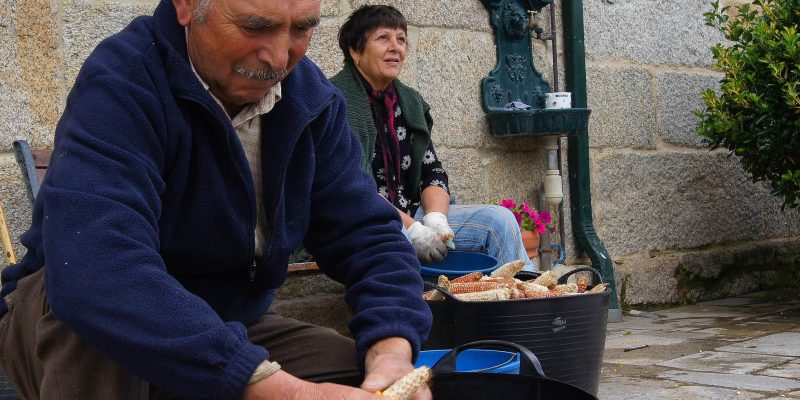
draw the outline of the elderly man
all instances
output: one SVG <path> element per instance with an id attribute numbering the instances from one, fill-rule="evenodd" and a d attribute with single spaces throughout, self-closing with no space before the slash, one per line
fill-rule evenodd
<path id="1" fill-rule="evenodd" d="M 360 145 L 348 127 L 343 98 L 304 55 L 319 19 L 320 0 L 162 0 L 152 17 L 139 17 L 121 32 L 103 41 L 86 61 L 69 96 L 55 135 L 55 146 L 50 167 L 34 207 L 32 226 L 21 241 L 29 249 L 23 261 L 3 271 L 0 313 L 0 364 L 24 398 L 95 399 L 198 398 L 221 399 L 378 399 L 374 393 L 413 369 L 412 360 L 431 327 L 430 310 L 421 299 L 422 285 L 415 251 L 401 233 L 401 223 L 394 209 L 376 193 L 373 179 L 359 170 Z M 315 256 L 324 273 L 347 286 L 345 299 L 353 313 L 349 326 L 355 341 L 323 328 L 286 319 L 268 311 L 275 289 L 285 281 L 288 254 L 302 242 Z M 363 378 L 360 389 L 323 382 Z M 430 399 L 430 391 L 422 390 L 415 399 Z"/>

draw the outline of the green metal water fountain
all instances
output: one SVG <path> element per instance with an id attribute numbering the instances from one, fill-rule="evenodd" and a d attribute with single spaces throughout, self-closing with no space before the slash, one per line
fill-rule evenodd
<path id="1" fill-rule="evenodd" d="M 483 108 L 486 114 L 491 134 L 498 137 L 519 136 L 543 136 L 548 138 L 548 171 L 558 172 L 557 158 L 550 153 L 558 151 L 557 137 L 568 136 L 568 157 L 572 223 L 577 243 L 590 259 L 612 291 L 609 306 L 609 321 L 621 321 L 621 312 L 618 301 L 611 258 L 597 235 L 592 221 L 588 137 L 588 122 L 591 111 L 587 107 L 586 76 L 582 0 L 564 0 L 561 5 L 563 28 L 566 91 L 571 93 L 570 108 L 553 109 L 545 107 L 545 93 L 558 92 L 558 58 L 554 0 L 480 0 L 487 10 L 495 36 L 497 62 L 495 68 L 481 82 Z M 553 85 L 547 82 L 533 64 L 533 38 L 551 41 L 553 56 Z M 545 7 L 549 7 L 551 33 L 546 35 L 534 18 Z"/>

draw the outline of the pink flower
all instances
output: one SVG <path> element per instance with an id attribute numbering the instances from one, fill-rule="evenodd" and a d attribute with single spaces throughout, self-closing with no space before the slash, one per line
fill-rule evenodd
<path id="1" fill-rule="evenodd" d="M 522 223 L 522 217 L 520 213 L 514 212 L 513 213 L 516 219 L 518 224 L 521 225 Z"/>
<path id="2" fill-rule="evenodd" d="M 549 224 L 553 221 L 552 220 L 550 213 L 546 211 L 542 211 L 540 214 L 541 219 L 544 224 Z"/>
<path id="3" fill-rule="evenodd" d="M 516 204 L 515 204 L 514 200 L 510 199 L 504 199 L 506 200 L 502 200 L 500 203 L 501 206 L 509 209 L 513 209 L 516 208 Z"/>
<path id="4" fill-rule="evenodd" d="M 526 202 L 521 202 L 518 204 L 512 199 L 505 199 L 495 203 L 510 210 L 513 214 L 519 226 L 522 231 L 535 231 L 543 235 L 550 227 L 551 233 L 554 228 L 547 226 L 552 222 L 552 218 L 549 212 L 544 211 L 538 212 L 534 209 Z"/>

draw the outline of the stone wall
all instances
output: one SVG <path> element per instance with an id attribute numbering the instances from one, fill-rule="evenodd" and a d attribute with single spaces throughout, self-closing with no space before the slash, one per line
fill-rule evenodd
<path id="1" fill-rule="evenodd" d="M 797 265 L 800 242 L 800 213 L 782 212 L 765 185 L 750 183 L 738 163 L 721 152 L 709 152 L 695 135 L 693 110 L 702 107 L 698 92 L 716 85 L 721 75 L 713 71 L 709 47 L 722 38 L 703 24 L 702 13 L 707 10 L 708 1 L 658 2 L 647 0 L 584 0 L 588 95 L 592 115 L 589 128 L 593 206 L 596 230 L 615 262 L 622 304 L 630 305 L 676 303 L 718 297 L 775 284 L 780 273 L 750 274 L 758 270 L 775 271 L 774 265 Z M 435 122 L 433 140 L 450 173 L 452 187 L 462 203 L 485 202 L 510 196 L 542 205 L 540 192 L 546 159 L 538 138 L 496 138 L 489 135 L 480 101 L 480 80 L 495 66 L 495 51 L 487 12 L 478 0 L 396 0 L 383 2 L 399 7 L 409 19 L 410 52 L 402 80 L 419 89 L 431 105 Z M 51 146 L 53 130 L 75 76 L 85 58 L 101 39 L 121 29 L 133 16 L 152 13 L 156 0 L 8 0 L 0 11 L 0 155 L 0 197 L 15 241 L 30 222 L 30 209 L 10 147 L 13 140 L 25 138 L 36 148 Z M 308 53 L 329 76 L 338 71 L 342 58 L 336 42 L 336 32 L 346 16 L 365 0 L 323 0 L 323 18 Z M 569 263 L 585 263 L 587 259 L 575 249 L 568 214 L 562 213 Z M 536 67 L 551 79 L 549 47 L 534 40 Z M 754 283 L 740 286 L 744 276 L 752 276 Z M 565 182 L 565 205 L 570 203 Z M 25 251 L 17 244 L 18 257 Z M 340 288 L 329 291 L 339 297 Z"/>
<path id="2" fill-rule="evenodd" d="M 780 202 L 770 195 L 768 185 L 751 183 L 735 158 L 728 158 L 726 152 L 708 150 L 694 133 L 697 120 L 692 111 L 704 108 L 698 93 L 705 88 L 716 88 L 722 75 L 712 69 L 713 60 L 709 47 L 723 40 L 719 33 L 704 25 L 702 13 L 711 9 L 708 1 L 671 2 L 598 0 L 584 2 L 588 97 L 589 106 L 593 111 L 590 123 L 590 147 L 593 209 L 596 227 L 615 263 L 622 304 L 636 305 L 691 302 L 747 292 L 796 281 L 800 252 L 800 212 L 780 210 Z M 727 1 L 732 5 L 743 1 Z"/>

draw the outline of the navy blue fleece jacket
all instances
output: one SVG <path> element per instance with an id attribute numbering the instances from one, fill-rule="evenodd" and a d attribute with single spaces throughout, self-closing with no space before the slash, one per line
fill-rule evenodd
<path id="1" fill-rule="evenodd" d="M 422 283 L 414 250 L 402 234 L 397 212 L 377 194 L 372 178 L 360 170 L 360 144 L 348 127 L 344 99 L 312 62 L 305 58 L 282 82 L 283 99 L 263 119 L 262 174 L 267 226 L 265 255 L 254 263 L 255 192 L 251 174 L 239 140 L 227 117 L 196 78 L 189 66 L 184 34 L 170 1 L 161 1 L 153 17 L 139 17 L 121 32 L 103 41 L 87 59 L 68 98 L 55 135 L 55 145 L 48 173 L 35 203 L 32 226 L 21 240 L 29 251 L 21 262 L 2 271 L 2 297 L 15 289 L 18 280 L 44 266 L 46 292 L 53 314 L 91 345 L 132 372 L 182 398 L 237 399 L 252 372 L 269 353 L 247 341 L 245 326 L 257 320 L 269 307 L 275 289 L 285 281 L 289 253 L 302 242 L 313 253 L 324 273 L 347 286 L 345 299 L 354 312 L 349 325 L 362 358 L 369 345 L 386 336 L 406 337 L 417 351 L 431 325 L 430 310 L 421 298 Z M 8 311 L 0 301 L 0 314 Z"/>

